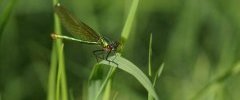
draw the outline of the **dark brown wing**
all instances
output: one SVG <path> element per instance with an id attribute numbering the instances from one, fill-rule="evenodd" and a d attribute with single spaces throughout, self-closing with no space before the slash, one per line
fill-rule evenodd
<path id="1" fill-rule="evenodd" d="M 76 19 L 75 18 L 70 12 L 59 3 L 58 2 L 55 6 L 55 11 L 59 17 L 64 27 L 75 37 L 82 40 L 87 41 L 94 42 L 98 42 L 100 38 L 100 35 L 95 32 L 94 30 L 84 23 L 80 21 L 79 21 Z"/>

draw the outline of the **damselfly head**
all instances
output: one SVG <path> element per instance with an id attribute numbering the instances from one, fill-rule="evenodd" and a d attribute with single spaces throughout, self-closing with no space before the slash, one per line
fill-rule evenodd
<path id="1" fill-rule="evenodd" d="M 111 47 L 112 45 L 112 50 L 117 50 L 118 47 L 120 43 L 118 41 L 114 41 L 113 43 L 112 41 Z"/>
<path id="2" fill-rule="evenodd" d="M 107 45 L 104 47 L 102 48 L 106 51 L 117 51 L 118 45 L 119 47 L 119 42 L 115 41 L 116 42 L 111 42 Z"/>

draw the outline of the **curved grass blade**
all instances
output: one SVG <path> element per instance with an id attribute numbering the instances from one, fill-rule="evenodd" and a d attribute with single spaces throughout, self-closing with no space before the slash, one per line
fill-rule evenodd
<path id="1" fill-rule="evenodd" d="M 159 100 L 158 96 L 151 82 L 147 76 L 135 65 L 131 62 L 124 58 L 119 55 L 121 54 L 117 54 L 117 55 L 116 59 L 115 56 L 109 57 L 109 59 L 113 59 L 115 58 L 114 62 L 118 63 L 118 65 L 111 63 L 110 64 L 110 65 L 118 68 L 130 74 L 136 78 L 144 87 L 156 100 Z M 104 60 L 100 62 L 100 64 L 104 64 L 109 65 L 109 62 Z"/>

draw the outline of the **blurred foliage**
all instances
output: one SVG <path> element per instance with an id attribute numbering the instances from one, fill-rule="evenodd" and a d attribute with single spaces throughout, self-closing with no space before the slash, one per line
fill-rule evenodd
<path id="1" fill-rule="evenodd" d="M 146 74 L 148 71 L 148 49 L 150 33 L 153 33 L 152 58 L 153 73 L 157 70 L 159 65 L 163 62 L 166 64 L 159 80 L 156 84 L 156 89 L 161 100 L 187 100 L 195 97 L 199 100 L 238 100 L 240 89 L 239 71 L 240 45 L 240 25 L 239 0 L 144 0 L 140 0 L 137 14 L 135 18 L 134 26 L 128 39 L 122 55 L 138 65 Z M 46 100 L 48 75 L 52 45 L 52 40 L 49 35 L 53 32 L 53 15 L 52 2 L 49 0 L 0 0 L 0 28 L 2 28 L 0 35 L 0 100 Z M 114 40 L 118 40 L 126 18 L 131 0 L 61 0 L 63 4 L 80 19 L 86 23 L 98 32 Z M 84 97 L 82 90 L 85 88 L 83 84 L 87 81 L 93 66 L 96 62 L 92 52 L 96 47 L 69 41 L 64 41 L 64 50 L 66 65 L 68 87 L 72 91 L 74 98 L 78 100 Z M 134 78 L 121 71 L 117 71 L 113 80 L 113 89 L 118 92 L 118 96 L 119 100 L 143 100 L 147 99 L 147 92 Z M 65 30 L 63 34 L 70 35 Z"/>

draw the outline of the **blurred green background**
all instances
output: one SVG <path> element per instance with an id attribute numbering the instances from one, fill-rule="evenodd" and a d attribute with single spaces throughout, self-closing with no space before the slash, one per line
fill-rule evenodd
<path id="1" fill-rule="evenodd" d="M 148 70 L 148 50 L 150 33 L 153 34 L 153 53 L 152 57 L 153 73 L 164 61 L 165 65 L 162 75 L 156 85 L 156 90 L 161 100 L 188 100 L 195 96 L 200 100 L 239 100 L 240 86 L 239 64 L 240 52 L 240 11 L 239 0 L 144 0 L 140 0 L 137 12 L 131 33 L 124 48 L 122 55 L 137 65 L 147 74 Z M 45 100 L 47 97 L 47 85 L 51 51 L 53 41 L 50 36 L 53 31 L 53 5 L 51 0 L 0 0 L 0 100 Z M 86 23 L 98 32 L 114 40 L 119 40 L 132 0 L 63 0 L 60 2 L 73 13 L 79 19 Z M 77 100 L 81 99 L 84 95 L 83 91 L 84 85 L 87 81 L 93 66 L 96 62 L 92 52 L 96 47 L 69 41 L 64 41 L 64 50 L 66 65 L 66 69 L 68 86 Z M 138 81 L 125 72 L 118 70 L 114 78 L 113 87 L 118 92 L 118 100 L 147 100 L 147 92 Z M 63 34 L 70 36 L 69 32 L 63 31 Z"/>

